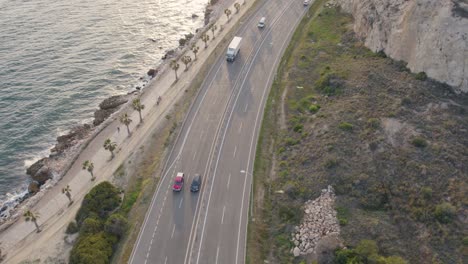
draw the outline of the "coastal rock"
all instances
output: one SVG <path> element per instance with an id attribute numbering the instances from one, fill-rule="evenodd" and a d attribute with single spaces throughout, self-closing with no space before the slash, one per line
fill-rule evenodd
<path id="1" fill-rule="evenodd" d="M 200 17 L 196 14 L 192 14 L 192 19 L 193 19 Z"/>
<path id="2" fill-rule="evenodd" d="M 112 96 L 104 100 L 99 104 L 99 108 L 103 110 L 112 109 L 117 107 L 127 102 L 128 100 L 127 96 L 123 95 L 114 95 L 116 96 Z"/>
<path id="3" fill-rule="evenodd" d="M 153 78 L 157 75 L 158 71 L 157 69 L 149 69 L 147 73 L 147 75 L 151 77 L 152 78 Z"/>
<path id="4" fill-rule="evenodd" d="M 65 150 L 76 144 L 78 140 L 80 140 L 86 137 L 89 133 L 91 129 L 91 127 L 88 123 L 83 125 L 77 126 L 71 129 L 69 133 L 68 134 L 57 137 L 57 143 L 53 149 L 51 151 L 52 153 L 59 154 L 63 152 Z"/>
<path id="5" fill-rule="evenodd" d="M 301 250 L 297 247 L 296 246 L 293 250 L 293 254 L 296 258 L 297 257 L 300 255 Z"/>
<path id="6" fill-rule="evenodd" d="M 40 186 L 38 182 L 37 181 L 32 181 L 29 185 L 28 187 L 28 191 L 30 194 L 34 194 L 38 192 L 40 190 Z"/>
<path id="7" fill-rule="evenodd" d="M 45 157 L 37 161 L 28 168 L 27 167 L 26 173 L 31 176 L 35 175 L 46 163 L 48 159 L 49 158 Z"/>
<path id="8" fill-rule="evenodd" d="M 95 111 L 94 116 L 93 125 L 96 126 L 100 125 L 105 120 L 114 112 L 117 110 L 112 109 L 104 110 L 100 109 Z"/>
<path id="9" fill-rule="evenodd" d="M 45 182 L 53 177 L 52 171 L 47 166 L 43 166 L 37 173 L 32 176 L 32 179 L 37 182 L 40 185 L 44 184 Z"/>
<path id="10" fill-rule="evenodd" d="M 366 46 L 376 52 L 382 51 L 388 56 L 396 60 L 401 60 L 407 62 L 407 67 L 414 73 L 425 72 L 431 78 L 451 85 L 459 92 L 468 92 L 468 67 L 466 54 L 468 39 L 468 2 L 461 0 L 427 0 L 423 1 L 417 0 L 337 0 L 343 10 L 352 14 L 354 18 L 354 30 L 359 38 L 363 39 Z"/>
<path id="11" fill-rule="evenodd" d="M 168 59 L 174 56 L 175 54 L 175 49 L 171 49 L 167 51 L 166 51 L 165 55 L 161 58 L 164 60 Z"/>

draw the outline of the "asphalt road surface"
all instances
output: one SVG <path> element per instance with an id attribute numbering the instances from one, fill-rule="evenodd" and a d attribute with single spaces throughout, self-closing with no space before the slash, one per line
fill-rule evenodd
<path id="1" fill-rule="evenodd" d="M 254 157 L 264 106 L 282 54 L 287 46 L 295 28 L 306 11 L 302 0 L 263 0 L 257 7 L 256 11 L 244 21 L 235 36 L 243 37 L 239 54 L 233 63 L 227 63 L 223 53 L 212 67 L 206 77 L 199 93 L 182 126 L 180 134 L 176 141 L 160 183 L 155 194 L 129 261 L 133 264 L 160 263 L 188 264 L 245 263 L 245 248 Z M 185 183 L 182 192 L 172 192 L 173 181 L 177 172 L 185 172 Z M 191 193 L 189 189 L 192 178 L 197 173 L 202 174 L 202 190 L 197 193 Z M 262 30 L 257 27 L 260 17 L 266 17 L 266 26 Z"/>

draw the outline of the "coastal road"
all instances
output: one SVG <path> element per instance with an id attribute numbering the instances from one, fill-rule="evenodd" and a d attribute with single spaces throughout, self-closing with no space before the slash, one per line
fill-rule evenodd
<path id="1" fill-rule="evenodd" d="M 260 2 L 255 10 L 241 25 L 235 35 L 243 37 L 240 53 L 234 63 L 227 63 L 222 53 L 205 78 L 199 93 L 187 115 L 161 177 L 161 181 L 155 193 L 129 262 L 134 264 L 155 263 L 245 263 L 245 246 L 254 155 L 265 102 L 281 56 L 293 32 L 306 10 L 300 0 L 270 0 Z M 172 191 L 173 180 L 177 172 L 185 172 L 185 186 L 179 194 Z M 188 188 L 195 173 L 202 174 L 202 190 L 197 193 L 191 193 Z M 266 16 L 266 27 L 262 29 L 257 28 L 258 19 Z"/>

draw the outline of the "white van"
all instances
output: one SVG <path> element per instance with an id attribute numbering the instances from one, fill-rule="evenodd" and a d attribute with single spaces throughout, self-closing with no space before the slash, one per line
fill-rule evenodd
<path id="1" fill-rule="evenodd" d="M 258 27 L 259 28 L 264 28 L 265 27 L 265 23 L 266 19 L 267 18 L 263 17 L 259 20 Z"/>

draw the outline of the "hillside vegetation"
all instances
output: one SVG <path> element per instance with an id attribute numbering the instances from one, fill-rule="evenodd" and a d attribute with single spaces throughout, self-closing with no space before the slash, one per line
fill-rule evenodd
<path id="1" fill-rule="evenodd" d="M 254 183 L 255 195 L 254 213 L 257 220 L 250 223 L 247 262 L 252 263 L 312 263 L 312 258 L 294 258 L 291 253 L 291 234 L 302 219 L 304 202 L 319 196 L 320 190 L 331 184 L 337 193 L 336 207 L 341 228 L 341 237 L 346 250 L 329 249 L 319 253 L 318 263 L 463 263 L 468 253 L 467 213 L 468 153 L 468 96 L 456 94 L 447 86 L 428 79 L 424 73 L 415 74 L 408 71 L 404 63 L 391 60 L 382 53 L 373 53 L 363 46 L 352 31 L 352 17 L 340 12 L 338 7 L 323 7 L 324 1 L 316 1 L 309 11 L 310 17 L 302 22 L 285 54 L 268 100 L 256 158 Z"/>

